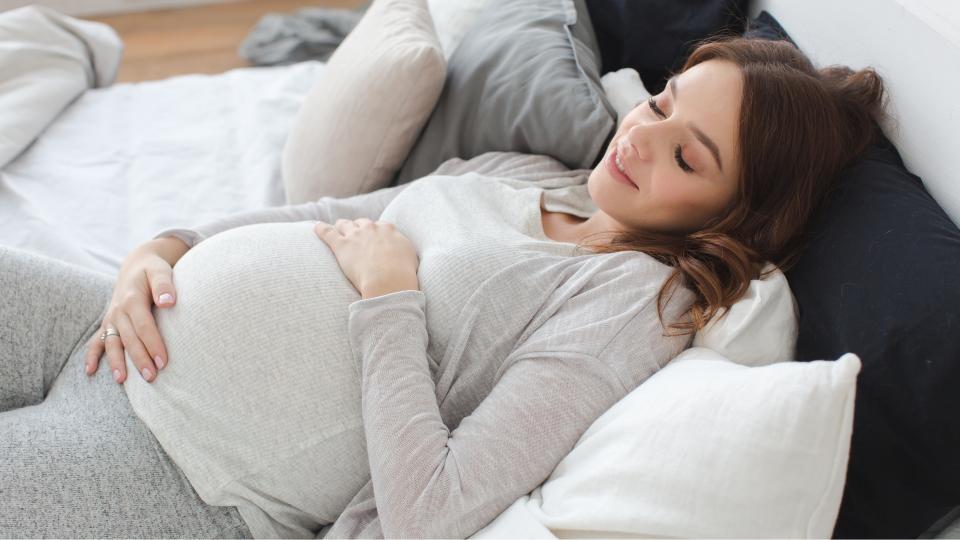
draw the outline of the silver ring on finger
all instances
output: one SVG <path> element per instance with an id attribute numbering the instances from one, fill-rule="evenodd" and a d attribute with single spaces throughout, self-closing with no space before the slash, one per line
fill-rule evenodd
<path id="1" fill-rule="evenodd" d="M 108 328 L 100 335 L 100 339 L 103 343 L 107 337 L 110 336 L 118 336 L 119 338 L 119 334 L 115 328 Z"/>

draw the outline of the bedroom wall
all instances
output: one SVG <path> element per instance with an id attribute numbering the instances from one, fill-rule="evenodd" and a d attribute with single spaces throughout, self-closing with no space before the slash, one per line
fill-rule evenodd
<path id="1" fill-rule="evenodd" d="M 844 64 L 854 68 L 874 66 L 885 80 L 890 100 L 888 108 L 893 120 L 883 129 L 901 153 L 908 168 L 923 179 L 925 186 L 956 224 L 960 225 L 960 186 L 954 164 L 960 140 L 955 127 L 960 124 L 960 51 L 960 3 L 955 0 L 797 0 L 756 0 L 753 11 L 768 10 L 817 65 Z"/>
<path id="2" fill-rule="evenodd" d="M 85 0 L 81 2 L 74 0 L 0 0 L 0 12 L 32 4 L 38 4 L 51 7 L 62 13 L 75 16 L 98 15 L 169 8 L 173 8 L 208 4 L 232 2 L 238 0 Z"/>

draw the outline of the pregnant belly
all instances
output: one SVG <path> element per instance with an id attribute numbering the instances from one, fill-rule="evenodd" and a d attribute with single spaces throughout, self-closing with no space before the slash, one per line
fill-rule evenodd
<path id="1" fill-rule="evenodd" d="M 369 477 L 360 410 L 359 368 L 354 362 L 347 335 L 348 305 L 361 298 L 341 270 L 332 252 L 313 232 L 311 222 L 262 224 L 240 227 L 212 236 L 187 252 L 173 269 L 177 300 L 174 308 L 153 310 L 170 362 L 151 385 L 135 375 L 127 378 L 125 388 L 134 409 L 207 503 L 235 505 L 238 498 L 283 506 L 286 513 L 304 513 L 322 522 L 335 517 Z"/>

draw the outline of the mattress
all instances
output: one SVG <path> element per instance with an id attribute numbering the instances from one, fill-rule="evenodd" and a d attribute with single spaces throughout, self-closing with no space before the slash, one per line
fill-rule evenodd
<path id="1" fill-rule="evenodd" d="M 188 75 L 150 82 L 118 84 L 86 91 L 55 120 L 30 147 L 0 171 L 0 243 L 66 261 L 115 277 L 126 253 L 164 229 L 202 224 L 239 211 L 286 204 L 279 163 L 284 141 L 305 94 L 325 70 L 324 62 L 309 61 L 285 66 L 235 69 L 218 75 Z"/>

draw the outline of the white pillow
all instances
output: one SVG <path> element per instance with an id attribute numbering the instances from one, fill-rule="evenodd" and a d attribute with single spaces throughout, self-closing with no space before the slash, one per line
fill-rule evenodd
<path id="1" fill-rule="evenodd" d="M 862 362 L 850 352 L 836 361 L 786 362 L 760 367 L 741 366 L 708 349 L 693 348 L 687 350 L 612 407 L 591 426 L 543 485 L 519 500 L 473 538 L 509 537 L 517 529 L 539 537 L 549 536 L 536 528 L 539 523 L 559 538 L 632 536 L 679 537 L 830 537 L 837 516 L 845 480 L 852 429 L 856 377 Z"/>
<path id="2" fill-rule="evenodd" d="M 474 22 L 491 0 L 426 0 L 432 17 L 438 38 L 442 47 L 445 57 L 448 61 L 452 54 Z"/>
<path id="3" fill-rule="evenodd" d="M 608 72 L 601 77 L 601 83 L 608 100 L 617 112 L 618 116 L 618 125 L 630 111 L 651 96 L 646 89 L 637 71 L 631 68 L 623 68 L 617 71 Z"/>
<path id="4" fill-rule="evenodd" d="M 358 24 L 347 36 L 328 61 L 325 73 L 305 97 L 283 149 L 281 169 L 288 204 L 317 200 L 322 196 L 345 197 L 368 192 L 387 186 L 405 159 L 434 108 L 442 90 L 446 74 L 446 63 L 424 0 L 375 0 Z"/>
<path id="5" fill-rule="evenodd" d="M 768 262 L 762 270 L 763 278 L 752 280 L 745 295 L 732 306 L 724 317 L 720 318 L 720 313 L 695 335 L 691 346 L 708 348 L 739 364 L 750 366 L 761 366 L 777 362 L 793 360 L 798 330 L 798 312 L 796 302 L 785 276 L 775 265 Z"/>

